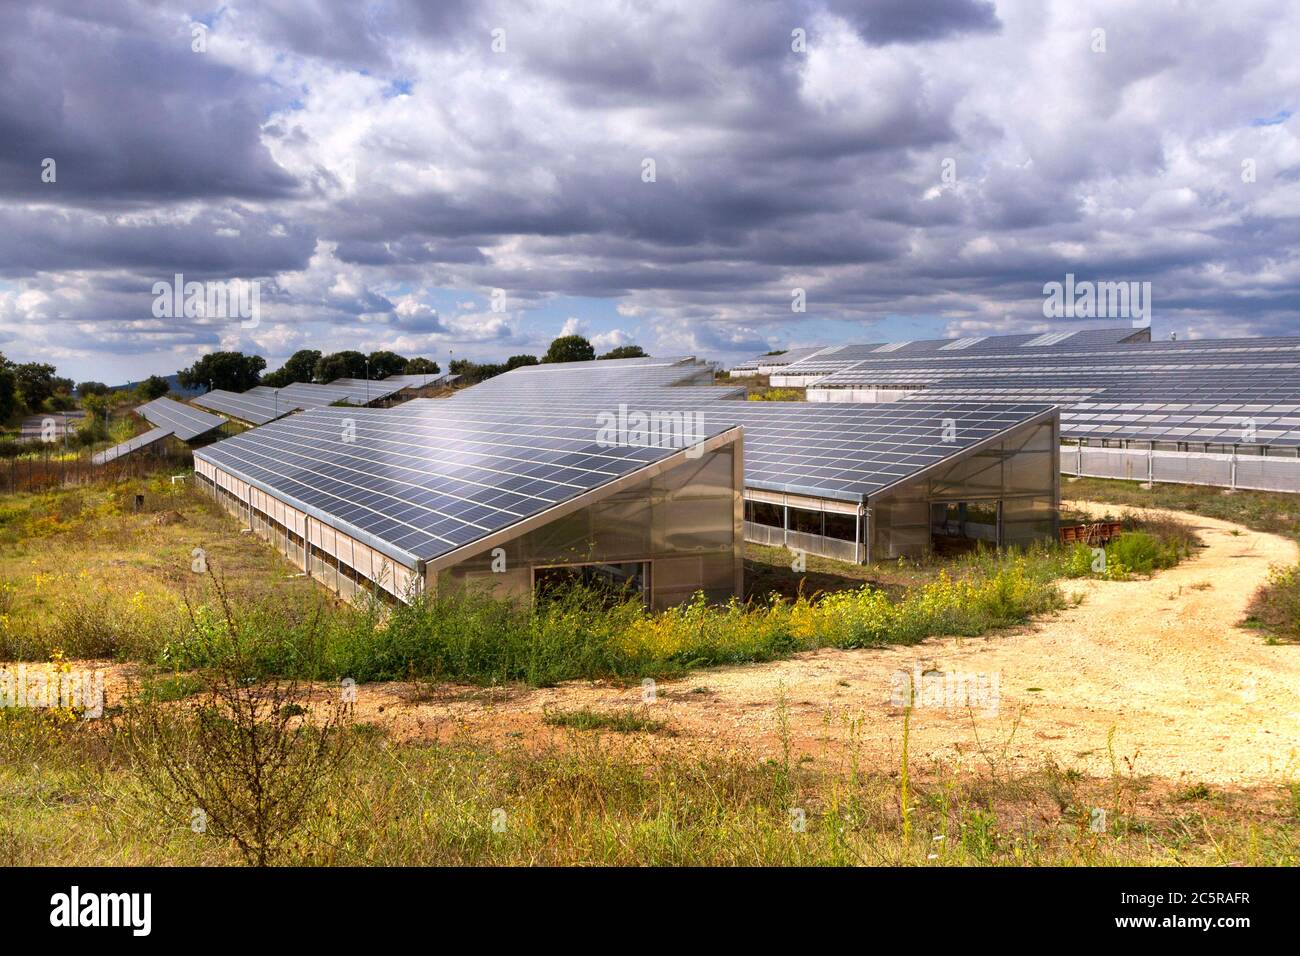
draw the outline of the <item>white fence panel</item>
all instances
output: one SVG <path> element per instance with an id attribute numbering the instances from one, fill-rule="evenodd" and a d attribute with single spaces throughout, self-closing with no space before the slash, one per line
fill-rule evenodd
<path id="1" fill-rule="evenodd" d="M 1243 456 L 1215 453 L 1159 451 L 1062 446 L 1060 450 L 1060 469 L 1062 474 L 1115 479 L 1203 485 L 1230 488 L 1300 493 L 1300 458 L 1274 458 L 1249 455 Z"/>

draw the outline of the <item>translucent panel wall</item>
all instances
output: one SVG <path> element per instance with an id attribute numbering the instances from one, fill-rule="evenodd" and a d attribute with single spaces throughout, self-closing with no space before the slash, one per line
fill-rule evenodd
<path id="1" fill-rule="evenodd" d="M 614 493 L 573 513 L 539 525 L 533 522 L 517 536 L 436 573 L 438 587 L 459 583 L 488 587 L 497 597 L 531 598 L 534 567 L 650 560 L 650 604 L 659 609 L 691 599 L 696 591 L 703 591 L 708 600 L 722 602 L 741 593 L 742 560 L 741 497 L 742 487 L 736 441 Z"/>
<path id="2" fill-rule="evenodd" d="M 1069 475 L 1214 486 L 1295 493 L 1300 492 L 1300 463 L 1293 455 L 1294 449 L 1269 448 L 1267 456 L 1258 454 L 1261 449 L 1251 449 L 1252 454 L 1210 453 L 1171 450 L 1165 447 L 1148 448 L 1100 448 L 1089 446 L 1070 445 L 1060 447 L 1061 470 Z"/>
<path id="3" fill-rule="evenodd" d="M 361 592 L 380 593 L 380 597 L 405 600 L 418 591 L 420 581 L 414 570 L 346 534 L 201 459 L 195 459 L 195 471 L 198 487 L 214 497 L 222 507 L 252 530 L 257 536 L 270 543 L 298 567 L 346 599 L 351 599 Z"/>
<path id="4" fill-rule="evenodd" d="M 869 530 L 870 560 L 876 561 L 925 554 L 931 547 L 932 526 L 942 510 L 935 505 L 964 502 L 996 507 L 1000 513 L 995 537 L 1001 545 L 1019 545 L 1052 538 L 1056 533 L 1059 498 L 1057 422 L 1051 421 L 1017 428 L 998 442 L 924 472 L 913 481 L 870 498 Z M 988 507 L 980 507 L 980 513 L 988 513 Z"/>

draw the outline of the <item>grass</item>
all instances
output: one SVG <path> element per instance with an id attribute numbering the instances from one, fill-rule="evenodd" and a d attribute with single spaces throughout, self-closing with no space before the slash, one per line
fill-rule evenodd
<path id="1" fill-rule="evenodd" d="M 749 390 L 746 398 L 750 401 L 775 401 L 782 402 L 801 401 L 805 400 L 805 390 L 796 388 L 767 388 L 759 390 Z"/>
<path id="2" fill-rule="evenodd" d="M 1203 486 L 1158 484 L 1146 490 L 1135 482 L 1087 478 L 1069 480 L 1063 484 L 1063 495 L 1127 506 L 1179 510 L 1243 525 L 1253 530 L 1285 536 L 1300 543 L 1300 496 L 1271 492 L 1235 491 Z M 1251 604 L 1244 625 L 1263 631 L 1269 643 L 1300 641 L 1300 565 L 1274 568 L 1267 585 L 1258 592 Z"/>
<path id="3" fill-rule="evenodd" d="M 288 565 L 275 552 L 241 534 L 226 514 L 183 484 L 173 485 L 166 473 L 114 484 L 0 496 L 0 660 L 44 660 L 56 649 L 80 659 L 155 660 L 184 616 L 184 596 L 201 603 L 211 599 L 210 581 L 194 571 L 196 549 L 201 549 L 205 561 L 219 568 L 231 587 L 249 600 L 302 611 L 321 601 L 321 592 L 309 580 L 291 577 Z M 145 495 L 145 509 L 135 511 L 135 494 Z"/>
<path id="4" fill-rule="evenodd" d="M 202 680 L 194 674 L 148 675 L 141 686 L 141 696 L 148 702 L 168 703 L 186 699 L 199 693 L 204 687 Z"/>
<path id="5" fill-rule="evenodd" d="M 822 764 L 791 752 L 787 732 L 776 758 L 675 749 L 671 726 L 647 709 L 551 711 L 545 723 L 575 731 L 562 746 L 540 749 L 490 747 L 460 732 L 436 743 L 403 741 L 374 724 L 353 724 L 350 756 L 277 861 L 289 865 L 1219 865 L 1297 865 L 1300 783 L 1238 791 L 1195 784 L 1178 789 L 1140 776 L 1117 755 L 1108 779 L 1049 764 L 1035 772 L 1011 772 L 991 757 L 957 767 L 908 759 L 879 772 L 864 770 L 851 738 L 842 765 Z M 0 659 L 48 659 L 51 653 L 145 661 L 139 705 L 161 711 L 189 706 L 233 625 L 214 612 L 211 580 L 191 571 L 192 549 L 201 546 L 236 598 L 239 631 L 254 636 L 252 666 L 263 674 L 294 672 L 313 616 L 319 615 L 326 672 L 337 677 L 546 684 L 575 677 L 636 678 L 679 675 L 707 665 L 776 659 L 804 649 L 914 643 L 934 634 L 982 634 L 1062 607 L 1060 581 L 1092 571 L 1090 548 L 1042 548 L 861 568 L 809 558 L 809 574 L 793 576 L 785 551 L 752 548 L 748 564 L 761 584 L 750 601 L 716 609 L 697 603 L 656 615 L 630 604 L 607 609 L 573 591 L 531 613 L 472 593 L 422 601 L 390 612 L 344 606 L 292 572 L 271 548 L 244 534 L 203 496 L 157 481 L 8 498 L 0 506 Z M 0 865 L 229 865 L 242 861 L 233 844 L 149 812 L 120 711 L 94 722 L 0 709 Z M 1193 538 L 1177 524 L 1134 526 L 1107 551 L 1106 575 L 1147 573 L 1188 553 Z M 142 514 L 127 505 L 142 487 L 149 503 Z M 682 693 L 711 694 L 702 682 Z"/>
<path id="6" fill-rule="evenodd" d="M 277 862 L 289 865 L 827 865 L 1297 865 L 1296 791 L 1270 786 L 1182 804 L 1157 782 L 1122 772 L 1114 779 L 1093 779 L 1050 764 L 1035 772 L 962 771 L 938 763 L 915 766 L 909 781 L 909 835 L 903 833 L 897 774 L 865 772 L 853 766 L 817 767 L 788 758 L 762 761 L 739 755 L 678 756 L 642 745 L 634 752 L 582 734 L 562 750 L 495 749 L 463 736 L 441 744 L 402 744 L 374 725 L 357 725 L 349 758 Z M 141 810 L 141 786 L 112 721 L 54 725 L 26 713 L 0 715 L 0 865 L 237 865 L 242 858 L 228 841 Z M 1104 831 L 1090 828 L 1096 807 L 1106 809 Z"/>
<path id="7" fill-rule="evenodd" d="M 579 589 L 534 609 L 506 604 L 475 592 L 426 596 L 395 610 L 346 606 L 297 573 L 272 548 L 247 534 L 201 494 L 161 477 L 111 486 L 20 495 L 6 500 L 0 521 L 0 660 L 44 660 L 59 651 L 73 658 L 142 662 L 171 674 L 211 665 L 229 642 L 213 600 L 213 576 L 196 573 L 196 553 L 223 582 L 256 640 L 250 656 L 262 675 L 295 673 L 303 657 L 304 642 L 321 618 L 327 672 L 336 679 L 462 681 L 487 685 L 520 682 L 543 686 L 575 678 L 628 680 L 676 676 L 699 667 L 773 660 L 820 647 L 852 648 L 915 643 L 936 635 L 974 636 L 1021 623 L 1064 606 L 1059 580 L 1096 574 L 1089 548 L 1041 547 L 1001 553 L 985 548 L 952 559 L 893 562 L 868 568 L 810 559 L 808 574 L 789 571 L 789 552 L 751 547 L 751 597 L 717 608 L 700 601 L 653 614 L 634 602 L 611 607 Z M 1129 533 L 1111 545 L 1104 573 L 1112 577 L 1148 572 L 1177 561 L 1191 545 L 1185 530 L 1173 526 Z M 145 494 L 145 510 L 134 510 L 135 494 Z"/>
<path id="8" fill-rule="evenodd" d="M 1184 511 L 1244 525 L 1251 529 L 1300 538 L 1300 496 L 1273 492 L 1229 491 L 1222 488 L 1190 485 L 1157 484 L 1148 489 L 1137 482 L 1088 478 L 1065 478 L 1062 484 L 1062 495 L 1069 498 L 1104 502 L 1124 506 Z"/>
<path id="9" fill-rule="evenodd" d="M 655 719 L 635 710 L 629 709 L 612 712 L 596 711 L 588 708 L 569 711 L 548 711 L 543 718 L 544 723 L 551 726 L 570 728 L 585 731 L 609 731 L 619 733 L 661 733 L 667 730 L 667 722 Z"/>

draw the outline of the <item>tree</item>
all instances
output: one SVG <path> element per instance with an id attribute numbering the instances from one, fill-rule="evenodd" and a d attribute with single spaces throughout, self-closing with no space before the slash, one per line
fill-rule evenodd
<path id="1" fill-rule="evenodd" d="M 17 404 L 17 379 L 12 364 L 0 353 L 0 421 L 6 421 L 15 411 Z"/>
<path id="2" fill-rule="evenodd" d="M 459 384 L 471 385 L 503 373 L 506 369 L 502 364 L 478 364 L 469 360 L 461 359 L 450 362 L 450 373 L 460 376 Z"/>
<path id="3" fill-rule="evenodd" d="M 408 360 L 402 370 L 402 374 L 419 375 L 434 375 L 440 373 L 440 367 L 438 363 L 427 358 L 421 357 L 416 357 Z"/>
<path id="4" fill-rule="evenodd" d="M 72 394 L 74 387 L 74 382 L 70 378 L 55 376 L 52 380 L 53 394 L 48 401 L 48 407 L 54 411 L 68 410 L 77 406 Z"/>
<path id="5" fill-rule="evenodd" d="M 110 390 L 106 383 L 95 381 L 87 381 L 77 384 L 76 389 L 77 394 L 83 399 L 87 396 L 92 395 L 102 395 L 107 394 Z"/>
<path id="6" fill-rule="evenodd" d="M 54 395 L 56 388 L 55 366 L 45 363 L 25 363 L 14 366 L 18 390 L 21 394 L 24 403 L 30 411 L 37 412 L 43 409 L 47 400 Z"/>
<path id="7" fill-rule="evenodd" d="M 167 395 L 170 390 L 170 384 L 166 378 L 158 375 L 151 375 L 138 386 L 137 390 L 143 400 L 150 401 Z"/>
<path id="8" fill-rule="evenodd" d="M 315 365 L 315 380 L 325 383 L 341 378 L 363 378 L 366 374 L 366 356 L 357 351 L 347 350 L 322 356 Z"/>
<path id="9" fill-rule="evenodd" d="M 558 337 L 552 341 L 542 362 L 547 363 L 586 361 L 595 359 L 595 352 L 593 347 L 587 339 L 575 334 Z"/>
<path id="10" fill-rule="evenodd" d="M 369 364 L 370 378 L 381 379 L 390 375 L 402 373 L 407 364 L 407 359 L 391 351 L 381 350 L 372 352 L 369 357 Z"/>
<path id="11" fill-rule="evenodd" d="M 108 392 L 101 394 L 92 394 L 82 397 L 82 405 L 87 415 L 76 425 L 76 441 L 83 445 L 90 445 L 109 438 L 108 423 L 109 412 L 112 402 L 112 392 Z"/>
<path id="12" fill-rule="evenodd" d="M 509 357 L 505 364 L 505 371 L 524 366 L 534 366 L 539 364 L 539 360 L 535 356 L 529 355 L 522 354 Z"/>
<path id="13" fill-rule="evenodd" d="M 624 345 L 615 348 L 604 354 L 598 357 L 603 360 L 636 358 L 649 357 L 639 345 Z"/>
<path id="14" fill-rule="evenodd" d="M 319 350 L 303 349 L 295 352 L 281 368 L 263 377 L 262 384 L 277 388 L 296 383 L 309 383 L 313 381 L 316 366 L 322 354 Z"/>
<path id="15" fill-rule="evenodd" d="M 218 351 L 206 355 L 189 368 L 180 370 L 178 374 L 179 384 L 186 389 L 212 388 L 238 392 L 243 392 L 256 386 L 266 365 L 265 359 L 260 356 L 248 355 L 234 351 Z"/>

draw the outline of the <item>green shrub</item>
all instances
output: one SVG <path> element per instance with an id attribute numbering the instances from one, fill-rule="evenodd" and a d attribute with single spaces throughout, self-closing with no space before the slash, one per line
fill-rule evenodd
<path id="1" fill-rule="evenodd" d="M 1133 531 L 1122 534 L 1107 546 L 1107 565 L 1135 574 L 1149 575 L 1155 571 L 1176 565 L 1183 556 L 1182 549 L 1177 541 L 1159 540 L 1153 535 L 1143 531 Z"/>

